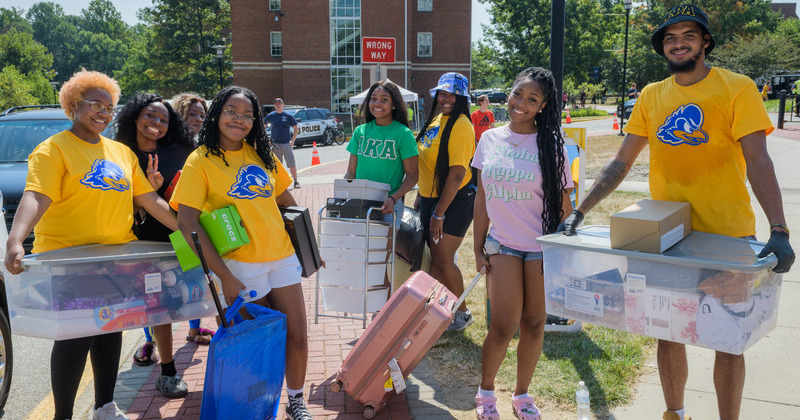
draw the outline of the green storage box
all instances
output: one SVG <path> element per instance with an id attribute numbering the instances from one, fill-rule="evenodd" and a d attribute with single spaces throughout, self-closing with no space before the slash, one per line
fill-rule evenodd
<path id="1" fill-rule="evenodd" d="M 219 255 L 224 255 L 250 242 L 239 213 L 233 204 L 201 215 L 199 222 L 211 240 Z M 169 237 L 174 249 L 181 267 L 185 271 L 200 266 L 200 260 L 189 245 L 180 231 L 174 231 Z"/>

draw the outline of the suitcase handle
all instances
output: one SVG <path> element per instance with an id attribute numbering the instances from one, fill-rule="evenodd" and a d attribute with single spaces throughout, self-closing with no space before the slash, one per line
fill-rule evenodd
<path id="1" fill-rule="evenodd" d="M 473 279 L 456 302 L 452 308 L 453 312 L 463 303 L 466 298 L 476 285 L 480 279 L 486 272 L 485 266 L 483 266 L 480 271 Z"/>
<path id="2" fill-rule="evenodd" d="M 212 296 L 224 328 L 229 328 L 229 325 L 227 321 L 223 310 L 213 281 L 210 275 L 210 272 L 205 258 L 202 249 L 197 233 L 193 231 L 191 234 L 197 253 L 202 265 L 205 275 L 207 279 Z"/>

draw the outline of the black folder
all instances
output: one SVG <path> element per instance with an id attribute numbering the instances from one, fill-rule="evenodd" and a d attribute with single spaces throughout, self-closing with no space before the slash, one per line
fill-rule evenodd
<path id="1" fill-rule="evenodd" d="M 297 256 L 302 268 L 302 277 L 308 277 L 316 272 L 321 266 L 321 259 L 310 215 L 308 208 L 291 206 L 289 207 L 279 207 L 283 218 L 286 230 L 289 235 Z"/>

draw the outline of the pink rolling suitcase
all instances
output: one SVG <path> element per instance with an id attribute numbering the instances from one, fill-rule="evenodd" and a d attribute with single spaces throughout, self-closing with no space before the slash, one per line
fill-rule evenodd
<path id="1" fill-rule="evenodd" d="M 455 315 L 455 311 L 477 283 L 483 273 L 478 273 L 459 299 L 440 283 L 425 272 L 417 271 L 393 295 L 370 324 L 348 355 L 330 388 L 334 393 L 342 389 L 365 407 L 363 415 L 368 419 L 373 418 L 377 410 L 383 407 L 393 393 L 402 393 L 406 386 L 404 378 L 409 375 L 450 324 Z"/>

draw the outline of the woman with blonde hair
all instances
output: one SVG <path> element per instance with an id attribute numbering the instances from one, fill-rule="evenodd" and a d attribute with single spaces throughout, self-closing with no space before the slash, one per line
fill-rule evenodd
<path id="1" fill-rule="evenodd" d="M 33 251 L 37 253 L 86 244 L 121 244 L 137 239 L 132 231 L 134 208 L 142 208 L 174 231 L 178 225 L 166 202 L 158 196 L 140 167 L 136 156 L 127 146 L 100 136 L 111 120 L 121 91 L 116 81 L 102 73 L 83 70 L 73 75 L 62 87 L 59 93 L 59 102 L 72 122 L 70 129 L 56 134 L 44 141 L 29 156 L 26 186 L 7 243 L 5 266 L 10 273 L 18 274 L 24 270 L 21 264 L 24 253 L 22 242 L 33 228 L 35 235 Z M 51 380 L 56 420 L 73 418 L 73 407 L 88 353 L 91 357 L 95 391 L 94 420 L 128 419 L 113 400 L 122 343 L 122 332 L 55 341 L 51 355 Z"/>

